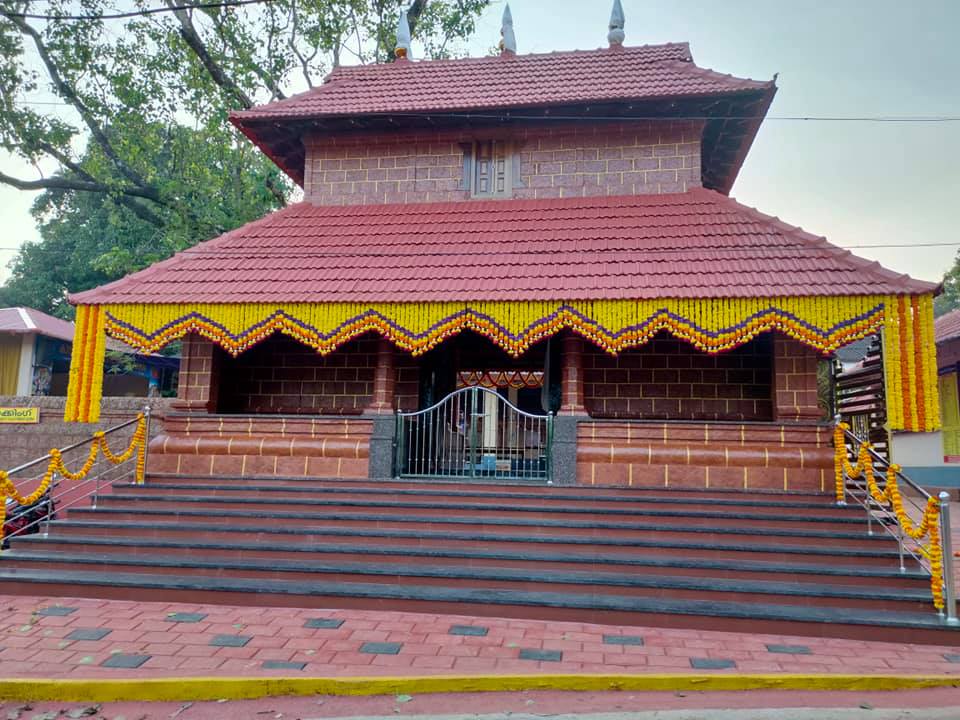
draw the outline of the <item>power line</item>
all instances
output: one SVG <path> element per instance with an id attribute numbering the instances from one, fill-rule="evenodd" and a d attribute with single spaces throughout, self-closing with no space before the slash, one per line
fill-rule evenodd
<path id="1" fill-rule="evenodd" d="M 960 122 L 960 116 L 884 116 L 766 116 L 764 120 L 800 122 L 862 122 L 885 123 L 947 123 Z M 756 118 L 744 116 L 644 116 L 595 117 L 571 116 L 527 116 L 509 115 L 510 119 L 537 120 L 560 120 L 565 122 L 578 121 L 583 122 L 598 121 L 671 120 L 755 120 Z M 435 118 L 486 119 L 502 119 L 503 115 L 449 114 L 428 113 L 397 113 L 405 117 Z M 19 101 L 19 105 L 73 107 L 68 103 L 50 101 Z"/>
<path id="2" fill-rule="evenodd" d="M 887 123 L 945 123 L 960 122 L 960 115 L 949 115 L 889 116 L 885 115 L 869 116 L 777 116 L 765 116 L 764 120 L 798 122 L 864 122 Z M 736 121 L 757 120 L 753 116 L 626 116 L 562 116 L 516 115 L 507 113 L 508 119 L 547 121 L 551 120 L 569 122 L 615 121 L 690 120 L 729 120 Z M 426 112 L 418 113 L 402 112 L 392 116 L 424 118 L 493 119 L 503 119 L 504 115 L 483 115 L 472 113 L 463 114 Z M 21 105 L 73 107 L 68 103 L 53 101 L 38 101 L 24 100 L 17 103 Z"/>
<path id="3" fill-rule="evenodd" d="M 147 9 L 120 13 L 102 14 L 59 15 L 28 13 L 2 13 L 8 17 L 14 18 L 56 21 L 74 21 L 120 19 L 139 17 L 181 10 L 229 8 L 248 5 L 269 3 L 275 0 L 228 0 L 230 1 L 179 5 L 167 7 Z"/>

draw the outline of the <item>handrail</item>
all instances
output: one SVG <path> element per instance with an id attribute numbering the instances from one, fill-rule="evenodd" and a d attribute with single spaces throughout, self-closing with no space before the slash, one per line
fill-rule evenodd
<path id="1" fill-rule="evenodd" d="M 58 476 L 80 483 L 96 481 L 95 488 L 81 497 L 92 497 L 95 506 L 100 487 L 100 479 L 107 473 L 98 471 L 93 478 L 87 478 L 98 463 L 98 458 L 101 454 L 113 466 L 121 465 L 136 456 L 133 472 L 134 483 L 140 484 L 144 483 L 149 437 L 151 408 L 147 406 L 136 418 L 103 431 L 97 431 L 90 438 L 59 449 L 55 448 L 40 458 L 22 464 L 8 471 L 0 470 L 0 548 L 3 544 L 7 517 L 7 504 L 11 501 L 26 509 L 24 513 L 33 513 L 34 507 L 46 507 L 46 520 L 52 519 L 55 499 L 53 491 L 58 484 L 56 480 Z M 47 468 L 33 492 L 25 496 L 15 486 L 10 476 L 40 465 L 46 461 Z M 113 453 L 107 441 L 107 436 L 134 425 L 137 425 L 128 445 L 121 453 Z M 89 443 L 88 457 L 77 471 L 69 471 L 63 460 L 63 453 L 83 447 Z M 18 530 L 15 534 L 42 522 L 42 518 L 37 518 Z"/>
<path id="2" fill-rule="evenodd" d="M 838 505 L 846 505 L 847 493 L 866 509 L 868 534 L 873 534 L 872 525 L 874 517 L 878 518 L 880 527 L 898 541 L 901 572 L 905 571 L 904 552 L 908 552 L 930 576 L 933 604 L 949 624 L 960 624 L 957 614 L 950 529 L 949 494 L 942 493 L 936 498 L 903 474 L 899 465 L 888 461 L 874 451 L 869 442 L 853 434 L 846 423 L 838 422 L 834 429 L 836 501 Z M 923 513 L 919 522 L 910 517 L 905 509 L 899 485 L 901 479 L 925 500 L 922 507 L 914 502 L 914 507 Z M 885 485 L 882 491 L 876 479 L 876 471 L 886 465 Z M 917 544 L 915 548 L 908 548 L 904 542 L 908 538 Z M 848 452 L 856 458 L 856 465 L 851 464 Z M 862 499 L 856 491 L 862 492 Z"/>
<path id="3" fill-rule="evenodd" d="M 878 461 L 884 465 L 889 469 L 893 469 L 898 479 L 906 482 L 909 486 L 926 499 L 930 499 L 933 496 L 923 488 L 914 482 L 899 469 L 899 465 L 892 463 L 875 451 L 869 442 L 865 442 L 848 429 L 843 428 L 846 438 L 864 447 L 871 457 L 874 462 Z"/>
<path id="4" fill-rule="evenodd" d="M 37 465 L 52 458 L 54 452 L 52 449 L 50 453 L 6 471 L 6 475 L 12 475 Z M 149 414 L 149 407 L 147 407 L 143 413 L 139 414 L 134 418 L 130 420 L 101 432 L 103 436 L 111 434 L 139 422 L 141 415 Z M 91 437 L 56 450 L 61 454 L 70 451 L 88 443 L 94 436 Z"/>

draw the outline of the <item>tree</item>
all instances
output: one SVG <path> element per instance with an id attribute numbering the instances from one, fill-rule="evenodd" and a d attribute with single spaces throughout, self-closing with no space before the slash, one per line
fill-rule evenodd
<path id="1" fill-rule="evenodd" d="M 22 250 L 12 263 L 13 277 L 0 292 L 0 302 L 20 297 L 41 309 L 67 312 L 62 294 L 105 282 L 194 243 L 214 236 L 286 203 L 292 189 L 288 181 L 227 123 L 227 112 L 286 97 L 294 90 L 314 87 L 328 71 L 339 64 L 391 60 L 401 0 L 266 0 L 241 6 L 182 9 L 184 1 L 164 0 L 167 12 L 151 12 L 147 0 L 134 0 L 140 16 L 105 20 L 115 9 L 108 0 L 49 0 L 38 19 L 37 4 L 21 0 L 0 0 L 0 146 L 38 168 L 36 177 L 14 177 L 0 173 L 0 182 L 25 190 L 44 190 L 33 209 L 41 228 L 41 241 Z M 412 33 L 431 57 L 448 56 L 474 31 L 476 18 L 491 0 L 414 0 L 406 10 Z M 36 104 L 36 93 L 49 87 L 60 105 Z M 56 172 L 43 174 L 38 169 L 54 165 Z"/>
<path id="2" fill-rule="evenodd" d="M 960 308 L 960 257 L 959 255 L 952 268 L 946 272 L 942 281 L 943 285 L 943 293 L 934 300 L 934 312 L 937 317 L 953 310 Z"/>

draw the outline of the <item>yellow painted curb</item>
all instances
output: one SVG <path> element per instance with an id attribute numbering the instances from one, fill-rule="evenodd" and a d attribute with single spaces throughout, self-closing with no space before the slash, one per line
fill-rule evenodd
<path id="1" fill-rule="evenodd" d="M 960 687 L 960 676 L 836 675 L 801 674 L 731 674 L 559 675 L 527 675 L 313 678 L 238 677 L 61 680 L 49 679 L 0 679 L 0 700 L 94 702 L 129 701 L 188 701 L 249 699 L 276 696 L 338 695 L 349 696 L 538 690 L 567 691 L 737 691 L 760 690 L 885 691 L 939 687 Z"/>

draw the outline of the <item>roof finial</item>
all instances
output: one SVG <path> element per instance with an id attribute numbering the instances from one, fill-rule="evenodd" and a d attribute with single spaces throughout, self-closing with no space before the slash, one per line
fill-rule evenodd
<path id="1" fill-rule="evenodd" d="M 624 33 L 625 19 L 623 9 L 620 0 L 614 0 L 612 11 L 610 16 L 608 38 L 611 47 L 618 46 L 622 46 L 625 39 L 625 31 Z"/>
<path id="2" fill-rule="evenodd" d="M 502 38 L 499 46 L 502 54 L 515 55 L 517 49 L 516 40 L 513 28 L 513 22 L 509 4 L 506 4 L 503 14 L 501 32 Z"/>
<path id="3" fill-rule="evenodd" d="M 398 60 L 408 59 L 411 42 L 411 35 L 408 18 L 406 10 L 401 9 L 398 25 L 396 41 L 395 55 Z"/>

